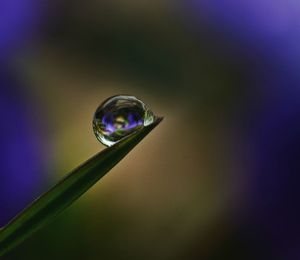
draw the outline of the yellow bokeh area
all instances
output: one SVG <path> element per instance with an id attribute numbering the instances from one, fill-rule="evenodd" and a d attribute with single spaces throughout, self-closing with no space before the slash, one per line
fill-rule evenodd
<path id="1" fill-rule="evenodd" d="M 42 104 L 45 115 L 49 118 L 50 126 L 49 136 L 53 168 L 52 183 L 62 177 L 69 171 L 105 147 L 96 140 L 92 130 L 92 116 L 98 105 L 107 97 L 121 93 L 135 95 L 147 103 L 156 114 L 164 116 L 164 121 L 118 165 L 75 204 L 68 213 L 56 221 L 62 226 L 50 224 L 51 233 L 62 243 L 57 247 L 64 251 L 66 256 L 88 251 L 92 259 L 97 259 L 95 255 L 104 253 L 110 259 L 160 259 L 181 259 L 195 240 L 203 253 L 207 254 L 226 236 L 227 222 L 231 223 L 234 209 L 238 205 L 243 179 L 237 174 L 240 165 L 236 165 L 236 155 L 234 149 L 234 137 L 224 122 L 211 118 L 205 118 L 205 113 L 198 113 L 186 98 L 171 95 L 162 98 L 159 91 L 151 91 L 151 86 L 142 86 L 126 82 L 78 73 L 80 69 L 67 67 L 56 57 L 52 57 L 45 62 L 38 57 L 25 69 L 33 87 L 32 91 Z M 31 244 L 47 242 L 47 228 L 37 235 L 38 243 L 33 236 Z M 64 239 L 71 240 L 74 233 L 79 241 L 63 241 Z M 70 234 L 65 233 L 61 239 L 61 232 L 68 232 L 71 228 Z M 65 249 L 65 243 L 70 244 Z"/>

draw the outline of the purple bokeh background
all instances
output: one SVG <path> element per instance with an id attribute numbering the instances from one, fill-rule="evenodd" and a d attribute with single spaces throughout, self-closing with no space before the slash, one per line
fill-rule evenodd
<path id="1" fill-rule="evenodd" d="M 248 214 L 248 220 L 254 228 L 253 232 L 271 242 L 273 254 L 282 259 L 300 259 L 300 226 L 298 222 L 300 218 L 300 207 L 298 201 L 300 195 L 299 182 L 300 162 L 299 158 L 300 150 L 300 79 L 299 75 L 300 53 L 299 41 L 300 37 L 300 1 L 281 0 L 277 1 L 265 0 L 242 1 L 236 0 L 208 0 L 196 1 L 190 0 L 186 6 L 189 11 L 194 16 L 189 20 L 200 24 L 204 21 L 225 34 L 233 41 L 239 42 L 242 50 L 248 55 L 256 56 L 255 61 L 251 69 L 252 73 L 248 83 L 253 92 L 257 92 L 260 99 L 252 99 L 253 103 L 246 106 L 239 121 L 240 127 L 251 145 L 256 159 L 251 172 L 253 180 L 251 194 L 251 201 Z"/>
<path id="2" fill-rule="evenodd" d="M 300 39 L 300 23 L 299 19 L 300 9 L 300 5 L 299 1 L 289 0 L 280 0 L 276 1 L 268 0 L 256 0 L 250 1 L 228 0 L 224 1 L 220 0 L 188 0 L 188 8 L 200 19 L 214 25 L 223 30 L 229 36 L 241 39 L 245 41 L 247 45 L 261 48 L 268 54 L 277 55 L 276 59 L 281 59 L 295 62 L 299 65 L 300 49 L 298 43 Z"/>
<path id="3" fill-rule="evenodd" d="M 25 43 L 30 41 L 34 34 L 38 29 L 41 23 L 42 15 L 45 15 L 44 8 L 46 3 L 45 1 L 29 0 L 5 0 L 0 2 L 0 61 L 11 58 L 16 50 L 23 47 Z"/>
<path id="4" fill-rule="evenodd" d="M 0 227 L 6 223 L 30 202 L 32 201 L 41 190 L 42 183 L 45 179 L 46 167 L 44 149 L 44 142 L 41 129 L 37 121 L 32 112 L 34 108 L 24 91 L 26 87 L 23 81 L 19 80 L 16 72 L 14 72 L 10 65 L 16 51 L 30 41 L 33 36 L 33 32 L 37 30 L 40 25 L 41 11 L 41 1 L 31 0 L 6 0 L 0 2 L 0 111 L 0 118 L 1 122 L 0 133 Z"/>
<path id="5" fill-rule="evenodd" d="M 43 139 L 37 120 L 33 117 L 31 112 L 33 108 L 28 103 L 24 98 L 24 94 L 22 94 L 22 86 L 6 73 L 0 71 L 0 78 L 1 91 L 0 96 L 0 118 L 1 122 L 0 135 L 0 175 L 1 179 L 0 186 L 0 226 L 8 222 L 13 216 L 35 198 L 41 190 L 41 186 L 45 180 L 46 164 L 45 159 Z"/>

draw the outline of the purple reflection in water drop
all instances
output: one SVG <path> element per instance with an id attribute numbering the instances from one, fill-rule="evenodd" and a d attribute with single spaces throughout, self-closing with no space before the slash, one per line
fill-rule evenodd
<path id="1" fill-rule="evenodd" d="M 99 106 L 94 116 L 93 122 L 93 126 L 94 132 L 98 140 L 105 145 L 110 146 L 136 131 L 142 127 L 152 123 L 154 119 L 154 115 L 153 114 L 142 101 L 133 96 L 117 95 L 119 96 L 114 96 L 108 99 L 103 103 Z"/>

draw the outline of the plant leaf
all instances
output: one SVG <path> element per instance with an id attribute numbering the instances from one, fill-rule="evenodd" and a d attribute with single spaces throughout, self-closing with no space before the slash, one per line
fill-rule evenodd
<path id="1" fill-rule="evenodd" d="M 38 198 L 30 205 L 3 228 L 0 231 L 0 257 L 16 246 L 37 230 L 50 222 L 60 213 L 69 206 L 110 170 L 124 157 L 153 129 L 161 122 L 162 118 L 157 118 L 155 122 L 136 132 L 112 146 L 103 150 L 74 170 L 62 180 L 57 183 L 53 188 Z"/>

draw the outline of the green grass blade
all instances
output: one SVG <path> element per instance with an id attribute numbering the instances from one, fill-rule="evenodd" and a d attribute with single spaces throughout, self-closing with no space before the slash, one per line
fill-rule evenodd
<path id="1" fill-rule="evenodd" d="M 84 193 L 111 169 L 127 154 L 155 127 L 161 122 L 162 118 L 158 118 L 153 124 L 147 126 L 116 144 L 102 151 L 71 172 L 69 175 L 59 182 L 51 189 L 37 199 L 22 212 L 18 215 L 2 229 L 0 231 L 0 257 L 23 241 L 34 232 L 48 223 L 52 220 L 60 213 L 69 206 Z"/>

